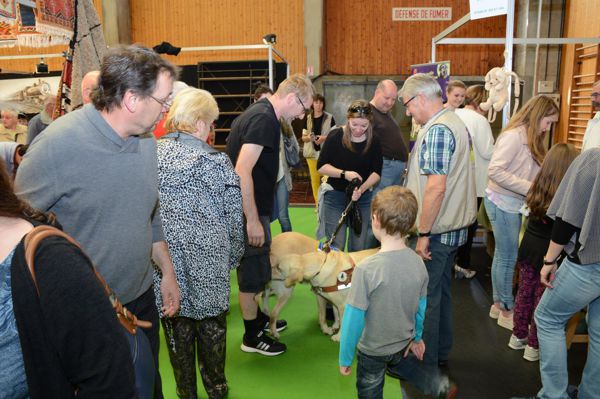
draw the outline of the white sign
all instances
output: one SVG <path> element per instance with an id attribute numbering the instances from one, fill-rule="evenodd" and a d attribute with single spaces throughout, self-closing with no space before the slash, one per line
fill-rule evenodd
<path id="1" fill-rule="evenodd" d="M 394 7 L 392 10 L 392 21 L 434 21 L 451 20 L 452 16 L 452 7 Z"/>
<path id="2" fill-rule="evenodd" d="M 472 20 L 495 16 L 499 15 L 503 15 L 507 14 L 508 10 L 508 0 L 470 0 L 470 19 Z"/>

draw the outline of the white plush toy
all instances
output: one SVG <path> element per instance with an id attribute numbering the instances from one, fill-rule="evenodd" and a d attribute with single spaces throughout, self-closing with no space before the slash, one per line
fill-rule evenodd
<path id="1" fill-rule="evenodd" d="M 513 76 L 515 81 L 515 105 L 513 109 L 513 115 L 519 105 L 518 98 L 520 94 L 520 81 L 518 75 L 514 72 L 507 72 L 504 68 L 498 67 L 494 67 L 486 74 L 485 81 L 485 89 L 489 92 L 487 100 L 479 105 L 483 111 L 488 111 L 488 121 L 493 122 L 496 118 L 497 113 L 500 112 L 508 100 L 508 86 L 510 76 Z"/>

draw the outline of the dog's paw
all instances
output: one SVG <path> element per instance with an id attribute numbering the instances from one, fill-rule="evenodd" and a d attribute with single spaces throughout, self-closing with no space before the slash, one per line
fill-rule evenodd
<path id="1" fill-rule="evenodd" d="M 331 327 L 327 326 L 321 326 L 321 330 L 325 335 L 329 335 L 329 336 L 333 335 L 334 331 Z"/>
<path id="2" fill-rule="evenodd" d="M 340 334 L 339 332 L 331 336 L 331 340 L 335 342 L 340 342 Z"/>

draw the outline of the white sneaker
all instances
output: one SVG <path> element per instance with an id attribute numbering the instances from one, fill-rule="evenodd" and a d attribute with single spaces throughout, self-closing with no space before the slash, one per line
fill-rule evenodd
<path id="1" fill-rule="evenodd" d="M 489 311 L 489 317 L 493 319 L 498 319 L 498 318 L 500 314 L 500 309 L 493 304 L 492 304 Z"/>
<path id="2" fill-rule="evenodd" d="M 517 338 L 514 334 L 512 334 L 509 341 L 508 346 L 512 349 L 517 350 L 521 350 L 526 348 L 528 339 L 527 338 L 521 339 Z"/>
<path id="3" fill-rule="evenodd" d="M 474 270 L 463 268 L 455 264 L 454 266 L 455 276 L 456 279 L 470 279 L 474 277 L 476 273 L 476 271 Z"/>
<path id="4" fill-rule="evenodd" d="M 504 316 L 500 311 L 497 324 L 502 327 L 512 331 L 513 329 L 513 315 L 512 311 L 509 315 L 510 316 Z"/>
<path id="5" fill-rule="evenodd" d="M 523 357 L 524 359 L 532 362 L 539 361 L 539 349 L 534 348 L 528 345 L 525 348 Z"/>

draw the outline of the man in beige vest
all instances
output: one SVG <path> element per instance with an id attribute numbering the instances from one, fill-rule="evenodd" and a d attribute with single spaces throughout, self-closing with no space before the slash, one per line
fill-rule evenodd
<path id="1" fill-rule="evenodd" d="M 409 161 L 408 186 L 417 197 L 419 208 L 416 224 L 419 238 L 412 245 L 424 261 L 429 274 L 426 311 L 423 336 L 426 346 L 424 362 L 430 365 L 446 366 L 452 344 L 452 317 L 450 285 L 455 256 L 458 248 L 466 241 L 468 227 L 474 222 L 476 215 L 476 193 L 474 177 L 474 166 L 468 132 L 464 124 L 455 113 L 443 108 L 441 87 L 430 75 L 417 74 L 408 78 L 399 93 L 409 116 L 422 126 L 418 133 Z"/>

